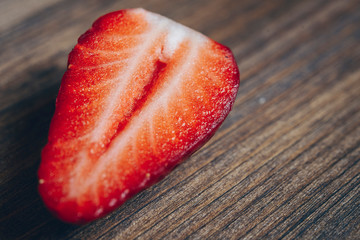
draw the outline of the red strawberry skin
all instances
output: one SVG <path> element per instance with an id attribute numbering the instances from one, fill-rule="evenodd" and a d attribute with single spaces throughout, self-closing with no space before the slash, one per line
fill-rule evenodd
<path id="1" fill-rule="evenodd" d="M 39 179 L 39 192 L 46 206 L 57 216 L 64 221 L 77 224 L 82 224 L 104 216 L 115 209 L 138 192 L 150 186 L 161 179 L 177 165 L 199 148 L 212 136 L 228 114 L 235 100 L 239 84 L 239 71 L 231 51 L 226 47 L 188 28 L 159 15 L 140 9 L 129 9 L 110 13 L 99 18 L 88 31 L 79 38 L 78 43 L 69 55 L 68 68 L 63 77 L 56 103 L 56 110 L 50 126 L 48 141 L 42 152 L 42 159 L 38 173 Z"/>

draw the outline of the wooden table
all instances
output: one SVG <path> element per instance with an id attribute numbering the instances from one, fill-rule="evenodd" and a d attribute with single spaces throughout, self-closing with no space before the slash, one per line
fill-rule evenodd
<path id="1" fill-rule="evenodd" d="M 172 239 L 285 238 L 360 239 L 360 1 L 354 0 L 263 1 L 247 0 L 180 1 L 152 0 L 117 1 L 105 0 L 75 1 L 71 0 L 1 0 L 0 5 L 0 220 L 0 239 L 133 239 Z M 67 55 L 76 42 L 78 36 L 86 30 L 97 17 L 113 10 L 142 7 L 169 17 L 193 28 L 230 47 L 236 56 L 241 74 L 241 86 L 232 112 L 212 140 L 158 184 L 139 194 L 107 217 L 84 226 L 72 226 L 58 221 L 45 209 L 38 195 L 36 174 L 40 159 L 40 152 L 46 141 L 49 123 L 54 110 L 54 102 L 66 65 Z"/>

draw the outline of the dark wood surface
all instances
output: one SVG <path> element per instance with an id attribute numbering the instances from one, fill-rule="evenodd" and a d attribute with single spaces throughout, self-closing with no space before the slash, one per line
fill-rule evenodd
<path id="1" fill-rule="evenodd" d="M 285 239 L 360 239 L 360 9 L 360 1 L 341 0 L 337 1 L 317 0 L 300 1 L 277 0 L 272 1 L 244 0 L 182 1 L 150 0 L 119 1 L 101 0 L 80 1 L 68 0 L 0 0 L 0 239 L 160 239 L 227 239 L 232 238 Z M 136 196 L 106 218 L 81 227 L 65 224 L 52 217 L 44 207 L 38 195 L 36 174 L 40 159 L 40 152 L 46 141 L 49 123 L 54 110 L 54 101 L 66 66 L 67 56 L 80 34 L 84 32 L 98 16 L 114 10 L 134 7 L 142 7 L 169 17 L 197 30 L 230 47 L 236 56 L 241 74 L 241 86 L 232 112 L 212 140 L 159 183 Z"/>

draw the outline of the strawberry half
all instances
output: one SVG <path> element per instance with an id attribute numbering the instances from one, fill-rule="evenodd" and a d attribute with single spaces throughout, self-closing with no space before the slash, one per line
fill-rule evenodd
<path id="1" fill-rule="evenodd" d="M 160 180 L 179 163 L 204 144 L 214 133 L 228 114 L 236 97 L 239 81 L 239 72 L 233 56 L 229 49 L 197 32 L 159 15 L 140 9 L 132 9 L 113 12 L 99 18 L 88 31 L 79 38 L 78 43 L 69 55 L 68 68 L 63 77 L 56 103 L 56 110 L 50 126 L 48 141 L 42 152 L 42 159 L 38 174 L 39 178 L 39 192 L 48 208 L 64 221 L 80 224 L 88 222 L 103 216 L 120 206 L 125 201 L 143 189 Z"/>

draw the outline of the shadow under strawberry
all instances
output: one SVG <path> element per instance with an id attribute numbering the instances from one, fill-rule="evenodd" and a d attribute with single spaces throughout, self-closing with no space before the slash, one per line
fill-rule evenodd
<path id="1" fill-rule="evenodd" d="M 37 175 L 37 171 L 40 161 L 40 156 L 41 150 L 46 142 L 49 124 L 55 108 L 55 100 L 62 75 L 65 70 L 60 68 L 48 65 L 42 68 L 33 68 L 28 72 L 20 74 L 29 78 L 26 82 L 27 86 L 22 86 L 32 88 L 31 82 L 35 85 L 46 81 L 50 81 L 50 85 L 36 92 L 28 98 L 23 99 L 0 112 L 1 119 L 0 130 L 1 133 L 0 140 L 1 147 L 0 154 L 0 239 L 16 239 L 20 238 L 31 239 L 36 235 L 36 238 L 58 238 L 77 227 L 71 226 L 63 223 L 53 217 L 44 206 L 37 189 L 38 185 Z M 38 231 L 42 229 L 44 229 L 43 233 Z M 46 230 L 43 226 L 46 225 Z"/>

